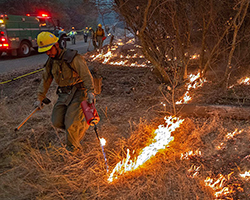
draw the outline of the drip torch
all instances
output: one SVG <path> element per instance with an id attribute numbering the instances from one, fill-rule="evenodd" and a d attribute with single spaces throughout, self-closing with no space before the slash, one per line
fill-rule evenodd
<path id="1" fill-rule="evenodd" d="M 106 156 L 104 151 L 104 147 L 105 143 L 103 143 L 103 139 L 105 141 L 102 137 L 100 140 L 97 130 L 97 124 L 100 120 L 100 118 L 95 107 L 94 103 L 89 104 L 87 101 L 82 101 L 81 103 L 81 107 L 85 116 L 85 118 L 87 122 L 88 125 L 93 126 L 94 126 L 94 130 L 96 134 L 96 136 L 100 144 L 104 158 L 107 172 L 109 171 L 108 168 L 108 166 Z"/>

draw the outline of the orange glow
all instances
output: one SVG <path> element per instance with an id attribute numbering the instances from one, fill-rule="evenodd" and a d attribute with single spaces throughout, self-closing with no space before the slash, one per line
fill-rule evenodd
<path id="1" fill-rule="evenodd" d="M 147 161 L 154 156 L 155 156 L 158 151 L 166 148 L 166 147 L 170 142 L 174 140 L 174 138 L 171 134 L 176 128 L 180 127 L 180 126 L 184 120 L 174 117 L 170 116 L 169 118 L 165 117 L 165 121 L 166 125 L 167 126 L 161 125 L 155 131 L 155 136 L 151 141 L 149 145 L 142 149 L 140 153 L 135 159 L 131 160 L 131 156 L 129 152 L 129 149 L 127 149 L 127 157 L 118 163 L 116 165 L 113 170 L 108 179 L 109 182 L 111 182 L 115 179 L 116 179 L 121 175 L 127 173 L 125 172 L 133 171 L 137 169 L 141 166 Z"/>

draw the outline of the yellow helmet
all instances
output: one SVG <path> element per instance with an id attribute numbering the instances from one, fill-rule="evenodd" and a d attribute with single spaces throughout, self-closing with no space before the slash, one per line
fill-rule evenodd
<path id="1" fill-rule="evenodd" d="M 102 27 L 102 25 L 100 24 L 98 24 L 98 27 Z"/>
<path id="2" fill-rule="evenodd" d="M 42 32 L 38 34 L 37 39 L 38 48 L 38 52 L 45 52 L 51 49 L 54 44 L 58 41 L 58 38 L 53 34 L 49 32 Z"/>

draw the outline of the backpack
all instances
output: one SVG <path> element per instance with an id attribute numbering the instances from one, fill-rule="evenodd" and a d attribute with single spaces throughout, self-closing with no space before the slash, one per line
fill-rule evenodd
<path id="1" fill-rule="evenodd" d="M 97 69 L 93 67 L 89 66 L 88 67 L 92 75 L 94 83 L 94 93 L 97 95 L 101 93 L 102 82 L 102 78 L 99 74 Z M 76 71 L 70 64 L 73 60 L 76 55 L 78 55 L 78 51 L 77 50 L 67 49 L 63 56 L 63 60 L 71 70 L 78 74 Z"/>

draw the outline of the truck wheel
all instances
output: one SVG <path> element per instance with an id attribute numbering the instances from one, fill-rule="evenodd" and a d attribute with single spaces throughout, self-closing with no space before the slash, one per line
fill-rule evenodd
<path id="1" fill-rule="evenodd" d="M 62 36 L 59 40 L 59 42 L 58 42 L 61 48 L 66 48 L 67 44 L 66 40 L 64 36 Z"/>
<path id="2" fill-rule="evenodd" d="M 29 43 L 25 41 L 21 42 L 20 48 L 18 50 L 18 55 L 23 56 L 21 57 L 29 56 L 31 53 L 31 48 Z"/>
<path id="3" fill-rule="evenodd" d="M 0 53 L 0 58 L 3 52 L 1 50 Z"/>

